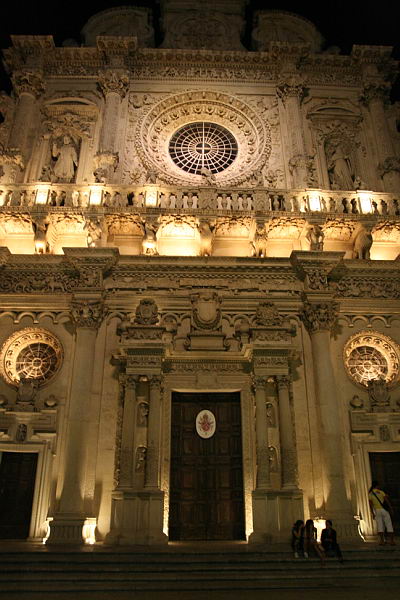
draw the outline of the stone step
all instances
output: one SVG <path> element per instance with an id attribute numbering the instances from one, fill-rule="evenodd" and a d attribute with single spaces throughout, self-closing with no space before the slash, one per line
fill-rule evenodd
<path id="1" fill-rule="evenodd" d="M 37 592 L 46 592 L 115 591 L 186 591 L 290 589 L 318 589 L 324 587 L 360 587 L 367 588 L 400 587 L 400 548 L 379 548 L 344 550 L 345 562 L 341 564 L 334 558 L 329 558 L 323 568 L 318 558 L 294 559 L 291 553 L 264 551 L 217 552 L 151 551 L 106 551 L 98 549 L 84 551 L 46 550 L 23 552 L 0 552 L 0 586 L 2 591 Z"/>

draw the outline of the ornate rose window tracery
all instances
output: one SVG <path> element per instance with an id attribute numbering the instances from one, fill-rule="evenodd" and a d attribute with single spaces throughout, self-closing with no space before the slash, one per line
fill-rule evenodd
<path id="1" fill-rule="evenodd" d="M 396 342 L 390 338 L 378 332 L 363 331 L 354 335 L 349 339 L 344 348 L 344 362 L 347 373 L 352 380 L 363 387 L 368 387 L 368 382 L 374 380 L 383 379 L 390 385 L 397 383 L 400 377 L 400 349 Z"/>
<path id="2" fill-rule="evenodd" d="M 63 350 L 60 342 L 53 334 L 46 330 L 37 328 L 25 328 L 15 333 L 9 337 L 3 345 L 0 352 L 0 372 L 6 382 L 12 385 L 18 385 L 21 379 L 32 379 L 40 385 L 48 383 L 58 371 L 61 365 L 63 356 Z"/>
<path id="3" fill-rule="evenodd" d="M 252 107 L 237 97 L 220 92 L 188 91 L 169 96 L 152 105 L 148 112 L 139 120 L 135 133 L 135 146 L 142 162 L 149 171 L 156 172 L 159 179 L 173 185 L 201 185 L 205 183 L 199 168 L 193 168 L 184 170 L 174 159 L 170 151 L 181 131 L 191 131 L 201 123 L 210 124 L 213 128 L 213 138 L 215 142 L 222 133 L 225 137 L 223 143 L 219 142 L 220 159 L 225 150 L 230 157 L 222 169 L 215 163 L 203 166 L 214 174 L 216 185 L 238 185 L 259 174 L 266 164 L 271 152 L 271 138 L 268 124 Z M 214 153 L 214 144 L 209 140 L 202 150 L 201 141 L 194 148 L 194 152 L 201 161 L 201 155 Z"/>
<path id="4" fill-rule="evenodd" d="M 200 175 L 201 175 L 204 168 L 213 174 L 221 172 L 231 165 L 236 158 L 238 149 L 236 141 L 233 135 L 226 129 L 216 124 L 203 121 L 186 125 L 179 129 L 172 137 L 169 144 L 169 153 L 174 163 L 185 172 Z"/>

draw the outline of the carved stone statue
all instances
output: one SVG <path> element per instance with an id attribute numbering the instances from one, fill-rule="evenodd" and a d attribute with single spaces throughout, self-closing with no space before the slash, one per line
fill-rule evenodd
<path id="1" fill-rule="evenodd" d="M 277 451 L 275 447 L 273 446 L 269 446 L 268 449 L 268 454 L 270 467 L 270 471 L 273 472 L 277 472 L 278 470 L 278 462 Z"/>
<path id="2" fill-rule="evenodd" d="M 268 427 L 276 427 L 275 409 L 273 404 L 269 402 L 266 404 L 267 422 Z"/>
<path id="3" fill-rule="evenodd" d="M 202 221 L 198 226 L 200 237 L 200 256 L 212 256 L 213 240 L 213 227 L 206 221 Z"/>
<path id="4" fill-rule="evenodd" d="M 145 234 L 142 242 L 143 254 L 152 255 L 156 255 L 158 254 L 157 250 L 157 246 L 156 229 L 155 225 L 147 221 L 144 226 Z"/>
<path id="5" fill-rule="evenodd" d="M 318 224 L 313 224 L 309 226 L 306 234 L 306 238 L 310 245 L 310 251 L 323 251 L 323 246 L 324 234 L 321 228 Z"/>
<path id="6" fill-rule="evenodd" d="M 353 254 L 353 258 L 358 259 L 370 259 L 370 249 L 372 245 L 373 241 L 372 234 L 366 230 L 365 226 L 361 226 L 359 230 L 354 239 Z"/>
<path id="7" fill-rule="evenodd" d="M 266 257 L 267 236 L 264 227 L 257 227 L 254 237 L 253 244 L 253 248 L 254 250 L 253 255 L 256 257 Z"/>
<path id="8" fill-rule="evenodd" d="M 349 190 L 354 189 L 353 170 L 350 153 L 348 150 L 344 141 L 340 141 L 335 144 L 327 148 L 328 168 L 329 175 L 332 189 Z"/>
<path id="9" fill-rule="evenodd" d="M 57 159 L 54 168 L 54 174 L 58 181 L 68 183 L 73 181 L 75 174 L 75 170 L 78 165 L 78 158 L 75 146 L 70 136 L 64 135 L 60 146 L 56 143 L 53 144 L 52 153 L 53 158 Z"/>
<path id="10" fill-rule="evenodd" d="M 138 404 L 137 413 L 137 425 L 143 427 L 147 426 L 149 410 L 149 405 L 145 402 L 141 402 Z"/>
<path id="11" fill-rule="evenodd" d="M 136 450 L 135 467 L 136 472 L 143 472 L 144 470 L 146 458 L 147 450 L 147 448 L 143 446 L 139 446 Z"/>

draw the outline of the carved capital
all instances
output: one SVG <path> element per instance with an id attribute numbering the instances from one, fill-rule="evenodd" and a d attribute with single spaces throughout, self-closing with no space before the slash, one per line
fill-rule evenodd
<path id="1" fill-rule="evenodd" d="M 365 85 L 360 96 L 361 103 L 367 106 L 374 100 L 380 100 L 385 103 L 389 101 L 390 85 L 386 83 L 370 83 Z"/>
<path id="2" fill-rule="evenodd" d="M 103 301 L 79 300 L 73 299 L 71 306 L 71 316 L 76 326 L 80 328 L 97 329 L 99 328 L 105 315 L 106 311 Z"/>
<path id="3" fill-rule="evenodd" d="M 138 376 L 136 375 L 126 375 L 125 378 L 125 387 L 130 389 L 131 390 L 135 392 L 138 381 Z"/>
<path id="4" fill-rule="evenodd" d="M 152 376 L 149 381 L 150 390 L 151 392 L 155 392 L 156 391 L 161 392 L 162 385 L 161 384 L 161 377 L 157 376 Z"/>
<path id="5" fill-rule="evenodd" d="M 108 94 L 114 93 L 119 95 L 121 99 L 125 97 L 129 87 L 129 76 L 126 71 L 114 70 L 106 70 L 106 71 L 99 72 L 98 86 L 106 98 Z"/>
<path id="6" fill-rule="evenodd" d="M 252 382 L 253 388 L 255 392 L 265 390 L 266 382 L 267 381 L 266 377 L 257 376 L 253 376 L 252 378 Z"/>
<path id="7" fill-rule="evenodd" d="M 290 385 L 290 377 L 287 375 L 279 375 L 274 379 L 276 379 L 276 383 L 278 391 L 281 390 L 288 390 Z"/>
<path id="8" fill-rule="evenodd" d="M 38 98 L 45 90 L 45 84 L 42 75 L 39 71 L 30 71 L 18 71 L 13 74 L 12 79 L 13 87 L 18 96 L 25 94 L 29 94 L 36 98 Z"/>
<path id="9" fill-rule="evenodd" d="M 305 301 L 303 310 L 300 315 L 303 322 L 310 334 L 316 332 L 325 330 L 330 331 L 336 322 L 338 314 L 337 311 L 337 304 L 332 302 L 320 303 L 312 303 Z"/>
<path id="10" fill-rule="evenodd" d="M 288 98 L 292 97 L 296 98 L 301 102 L 307 93 L 307 89 L 299 79 L 295 77 L 290 77 L 286 80 L 282 81 L 277 85 L 276 92 L 278 97 L 285 103 Z"/>

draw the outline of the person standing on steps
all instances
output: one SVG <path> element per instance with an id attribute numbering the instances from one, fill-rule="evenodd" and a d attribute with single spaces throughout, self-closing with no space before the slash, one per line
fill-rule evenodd
<path id="1" fill-rule="evenodd" d="M 393 525 L 392 523 L 391 514 L 393 510 L 389 497 L 383 490 L 379 489 L 379 481 L 374 480 L 371 485 L 368 497 L 373 518 L 375 518 L 380 539 L 379 545 L 383 545 L 386 543 L 385 538 L 385 529 L 391 545 L 395 545 Z"/>
<path id="2" fill-rule="evenodd" d="M 317 540 L 317 530 L 312 519 L 306 521 L 304 529 L 304 557 L 308 559 L 311 548 L 317 555 L 321 561 L 321 565 L 324 566 L 325 564 L 325 553 L 323 549 L 319 544 Z"/>
<path id="3" fill-rule="evenodd" d="M 342 553 L 339 546 L 337 542 L 337 535 L 335 529 L 333 529 L 331 520 L 326 520 L 326 528 L 322 530 L 321 535 L 321 545 L 328 556 L 331 552 L 335 554 L 341 563 L 343 562 L 343 558 Z"/>
<path id="4" fill-rule="evenodd" d="M 299 554 L 304 552 L 303 542 L 304 522 L 303 520 L 297 520 L 295 524 L 293 525 L 292 530 L 292 539 L 291 544 L 294 554 L 294 558 L 299 558 Z"/>

